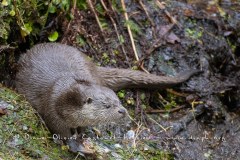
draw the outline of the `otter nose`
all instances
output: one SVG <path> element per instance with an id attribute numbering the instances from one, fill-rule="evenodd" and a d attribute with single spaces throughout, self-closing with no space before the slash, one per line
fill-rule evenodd
<path id="1" fill-rule="evenodd" d="M 118 111 L 118 112 L 124 115 L 126 114 L 126 110 L 125 109 L 121 109 L 119 110 Z"/>

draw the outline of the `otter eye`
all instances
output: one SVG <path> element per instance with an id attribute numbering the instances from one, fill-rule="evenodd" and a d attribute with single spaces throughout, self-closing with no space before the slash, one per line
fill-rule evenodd
<path id="1" fill-rule="evenodd" d="M 93 100 L 92 99 L 92 98 L 88 97 L 86 101 L 86 103 L 90 104 L 90 102 L 91 104 Z"/>
<path id="2" fill-rule="evenodd" d="M 107 105 L 106 108 L 110 108 L 111 106 L 112 105 Z"/>

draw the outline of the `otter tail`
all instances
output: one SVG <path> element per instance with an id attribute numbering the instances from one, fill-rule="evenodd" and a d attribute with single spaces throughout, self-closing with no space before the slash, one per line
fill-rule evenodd
<path id="1" fill-rule="evenodd" d="M 183 82 L 187 80 L 192 76 L 198 73 L 202 71 L 200 71 L 195 69 L 191 70 L 188 70 L 181 73 L 175 77 L 159 76 L 151 74 L 149 74 L 139 71 L 135 71 L 127 69 L 120 69 L 110 68 L 98 67 L 97 69 L 99 75 L 103 81 L 103 85 L 112 89 L 116 91 L 121 89 L 128 88 L 136 88 L 151 89 L 151 90 L 167 88 Z"/>

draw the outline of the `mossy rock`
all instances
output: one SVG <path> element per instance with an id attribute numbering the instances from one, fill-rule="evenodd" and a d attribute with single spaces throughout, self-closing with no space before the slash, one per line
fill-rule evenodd
<path id="1" fill-rule="evenodd" d="M 4 87 L 0 83 L 0 147 L 0 159 L 62 159 L 74 159 L 75 155 L 69 152 L 61 146 L 54 143 L 49 132 L 41 120 L 36 113 L 36 111 L 24 100 L 23 96 L 21 96 L 15 92 L 9 89 Z"/>

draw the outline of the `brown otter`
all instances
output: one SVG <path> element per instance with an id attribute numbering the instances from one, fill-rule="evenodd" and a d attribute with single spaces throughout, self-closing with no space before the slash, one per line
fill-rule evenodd
<path id="1" fill-rule="evenodd" d="M 128 115 L 127 111 L 121 104 L 117 96 L 113 91 L 124 88 L 145 88 L 158 89 L 172 86 L 185 81 L 199 71 L 195 70 L 192 70 L 177 78 L 153 75 L 144 73 L 139 71 L 135 71 L 124 69 L 113 69 L 95 66 L 91 61 L 87 60 L 86 56 L 74 47 L 56 43 L 46 43 L 36 45 L 25 54 L 21 59 L 19 63 L 20 67 L 16 77 L 16 86 L 19 93 L 24 94 L 27 99 L 43 118 L 51 132 L 63 136 L 71 136 L 70 128 L 73 128 L 92 125 L 114 121 L 124 118 Z"/>

